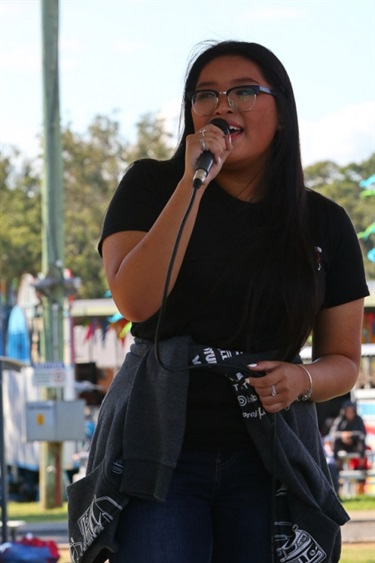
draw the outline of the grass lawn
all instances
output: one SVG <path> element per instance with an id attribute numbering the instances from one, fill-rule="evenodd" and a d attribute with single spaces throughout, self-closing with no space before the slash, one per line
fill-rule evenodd
<path id="1" fill-rule="evenodd" d="M 67 517 L 67 502 L 61 508 L 43 509 L 39 502 L 22 503 L 10 502 L 8 505 L 8 515 L 10 519 L 17 519 L 32 523 L 39 522 L 51 522 L 66 521 Z M 375 497 L 371 496 L 361 496 L 345 500 L 343 503 L 344 508 L 349 512 L 364 510 L 371 510 L 375 509 Z"/>
<path id="2" fill-rule="evenodd" d="M 8 515 L 9 519 L 18 520 L 23 520 L 28 523 L 45 522 L 51 523 L 52 522 L 59 522 L 66 521 L 67 517 L 67 502 L 62 507 L 49 509 L 44 509 L 39 502 L 22 503 L 12 502 L 8 502 Z"/>
<path id="3" fill-rule="evenodd" d="M 59 522 L 67 520 L 67 506 L 66 502 L 61 508 L 55 508 L 46 510 L 41 507 L 40 503 L 20 503 L 10 502 L 8 505 L 8 513 L 9 519 L 16 519 L 23 520 L 30 523 L 39 522 Z M 375 563 L 375 542 L 371 544 L 344 544 L 342 550 L 342 555 L 340 563 Z M 375 498 L 372 496 L 362 496 L 346 500 L 343 503 L 344 508 L 349 512 L 365 510 L 373 510 L 375 507 Z M 60 558 L 58 563 L 70 563 L 69 552 L 63 548 L 60 552 Z"/>
<path id="4" fill-rule="evenodd" d="M 375 559 L 375 543 L 371 544 L 344 544 L 342 548 L 342 552 L 340 560 L 340 563 L 374 563 Z M 59 560 L 59 563 L 68 563 L 69 559 L 65 560 L 67 561 Z"/>
<path id="5" fill-rule="evenodd" d="M 373 544 L 347 544 L 343 546 L 342 551 L 342 555 L 339 563 L 374 563 L 375 559 L 375 543 Z M 57 563 L 70 563 L 69 553 L 67 549 L 60 549 L 60 557 Z"/>
<path id="6" fill-rule="evenodd" d="M 350 499 L 346 499 L 342 501 L 344 507 L 349 513 L 355 511 L 360 511 L 375 510 L 375 496 L 371 495 L 361 495 L 363 496 L 354 497 Z"/>

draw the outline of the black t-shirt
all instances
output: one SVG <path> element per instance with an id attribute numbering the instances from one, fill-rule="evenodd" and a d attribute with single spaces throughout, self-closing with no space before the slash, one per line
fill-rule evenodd
<path id="1" fill-rule="evenodd" d="M 248 350 L 246 328 L 240 323 L 245 309 L 244 294 L 249 281 L 256 282 L 261 271 L 260 263 L 272 255 L 272 265 L 267 274 L 276 277 L 283 267 L 282 258 L 275 252 L 273 243 L 265 250 L 260 243 L 258 253 L 248 258 L 249 241 L 258 241 L 264 238 L 275 243 L 282 234 L 276 231 L 264 233 L 264 224 L 271 228 L 267 220 L 272 202 L 247 203 L 232 197 L 213 181 L 208 187 L 201 201 L 197 218 L 179 275 L 169 296 L 160 335 L 162 339 L 177 335 L 190 335 L 196 343 L 255 352 L 279 348 L 280 319 L 285 311 L 282 296 L 276 290 L 271 294 L 263 293 L 262 314 L 257 317 L 251 351 Z M 362 257 L 357 237 L 349 218 L 343 208 L 319 194 L 308 191 L 308 209 L 313 241 L 317 258 L 317 272 L 321 294 L 322 307 L 333 307 L 362 297 L 368 294 L 364 273 Z M 104 238 L 113 233 L 127 230 L 148 231 L 168 201 L 183 173 L 183 162 L 178 159 L 159 161 L 147 159 L 135 162 L 127 171 L 111 201 L 105 219 L 99 249 Z M 248 439 L 242 423 L 241 414 L 227 377 L 199 370 L 191 371 L 187 413 L 186 444 L 190 447 L 213 447 L 245 443 Z M 158 317 L 156 313 L 144 322 L 132 324 L 132 335 L 153 341 Z"/>

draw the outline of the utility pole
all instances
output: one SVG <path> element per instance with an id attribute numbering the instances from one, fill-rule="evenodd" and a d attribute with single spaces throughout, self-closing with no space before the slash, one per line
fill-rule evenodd
<path id="1" fill-rule="evenodd" d="M 42 354 L 45 362 L 64 362 L 64 338 L 63 333 L 64 321 L 64 219 L 61 142 L 59 96 L 58 39 L 59 11 L 59 0 L 41 0 L 42 10 L 42 23 L 43 83 L 43 115 L 44 119 L 43 130 L 44 165 L 42 191 L 42 276 L 38 288 L 43 295 L 43 327 Z M 40 491 L 41 504 L 46 508 L 61 506 L 63 501 L 62 458 L 63 442 L 41 442 Z M 53 389 L 45 389 L 45 400 L 56 400 L 58 391 Z"/>

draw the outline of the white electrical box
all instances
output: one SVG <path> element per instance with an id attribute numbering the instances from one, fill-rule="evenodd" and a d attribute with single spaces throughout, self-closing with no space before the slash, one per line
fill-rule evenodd
<path id="1" fill-rule="evenodd" d="M 26 414 L 25 435 L 26 441 L 36 441 L 57 442 L 83 440 L 85 437 L 85 423 L 84 416 L 85 400 L 58 401 L 48 400 L 47 401 L 26 402 Z"/>

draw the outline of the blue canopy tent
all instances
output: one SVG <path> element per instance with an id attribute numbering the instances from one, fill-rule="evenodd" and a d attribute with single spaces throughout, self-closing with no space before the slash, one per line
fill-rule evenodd
<path id="1" fill-rule="evenodd" d="M 15 305 L 11 311 L 8 322 L 6 345 L 6 353 L 7 357 L 16 359 L 30 364 L 31 358 L 30 336 L 26 316 L 22 308 L 17 305 Z"/>

